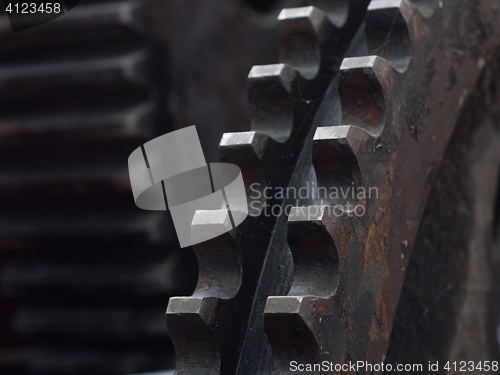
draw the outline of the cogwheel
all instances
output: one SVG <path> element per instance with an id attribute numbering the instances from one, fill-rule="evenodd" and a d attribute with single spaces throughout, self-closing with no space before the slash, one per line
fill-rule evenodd
<path id="1" fill-rule="evenodd" d="M 355 0 L 332 2 L 310 1 L 311 6 L 283 9 L 279 16 L 278 38 L 281 64 L 254 66 L 249 75 L 249 97 L 252 114 L 251 131 L 224 134 L 220 146 L 221 160 L 239 165 L 247 185 L 253 215 L 232 232 L 195 247 L 200 263 L 198 287 L 193 296 L 171 298 L 167 310 L 167 325 L 176 349 L 178 374 L 293 374 L 290 363 L 322 364 L 324 360 L 338 366 L 358 360 L 373 364 L 382 363 L 386 357 L 401 290 L 420 222 L 439 167 L 467 97 L 499 42 L 500 26 L 497 1 L 487 0 L 474 2 L 460 1 L 374 0 L 370 3 Z M 264 191 L 299 189 L 309 190 L 307 195 L 294 200 L 288 196 L 264 195 Z M 335 196 L 317 193 L 349 189 L 366 193 Z M 280 214 L 265 215 L 266 209 L 281 208 Z M 330 369 L 317 368 L 313 373 L 338 373 Z M 208 219 L 195 225 L 207 226 L 219 224 Z M 462 36 L 470 30 L 481 30 L 468 39 Z M 343 4 L 344 13 L 338 11 L 338 4 Z"/>

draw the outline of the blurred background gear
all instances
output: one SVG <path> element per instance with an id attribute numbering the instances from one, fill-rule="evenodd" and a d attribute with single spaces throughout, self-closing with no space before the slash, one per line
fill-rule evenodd
<path id="1" fill-rule="evenodd" d="M 1 117 L 0 162 L 1 229 L 0 240 L 3 262 L 0 276 L 1 292 L 9 307 L 3 320 L 9 324 L 0 358 L 0 364 L 25 373 L 122 373 L 172 367 L 173 359 L 164 326 L 163 310 L 166 296 L 177 290 L 182 291 L 185 266 L 180 266 L 184 255 L 177 247 L 174 233 L 164 212 L 138 212 L 131 200 L 126 160 L 131 149 L 155 136 L 173 129 L 162 105 L 166 97 L 166 63 L 149 29 L 149 9 L 144 1 L 86 1 L 65 15 L 51 22 L 13 35 L 4 16 L 1 21 L 0 49 L 2 53 L 0 72 Z"/>
<path id="2" fill-rule="evenodd" d="M 38 27 L 13 34 L 4 12 L 0 18 L 0 373 L 16 374 L 123 374 L 172 368 L 175 364 L 173 349 L 165 328 L 165 308 L 170 295 L 190 294 L 196 284 L 197 264 L 192 249 L 180 250 L 168 212 L 138 211 L 133 202 L 127 168 L 129 153 L 148 140 L 181 127 L 197 124 L 208 161 L 217 161 L 217 147 L 222 133 L 230 129 L 244 129 L 250 119 L 245 91 L 246 77 L 252 65 L 276 60 L 275 36 L 280 1 L 270 2 L 247 0 L 200 1 L 126 0 L 105 1 L 81 0 L 78 6 L 65 15 Z"/>

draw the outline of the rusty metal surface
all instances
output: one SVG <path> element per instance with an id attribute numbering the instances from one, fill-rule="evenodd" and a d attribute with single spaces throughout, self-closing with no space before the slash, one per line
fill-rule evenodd
<path id="1" fill-rule="evenodd" d="M 458 361 L 491 361 L 500 359 L 499 343 L 497 335 L 499 313 L 498 254 L 498 186 L 500 165 L 499 144 L 499 97 L 496 89 L 500 81 L 499 68 L 500 56 L 498 49 L 486 66 L 471 95 L 466 99 L 461 115 L 449 144 L 423 215 L 405 279 L 388 351 L 387 361 L 391 363 L 423 363 L 429 357 L 444 363 L 451 358 Z"/>
<path id="2" fill-rule="evenodd" d="M 197 288 L 191 297 L 170 298 L 166 321 L 177 352 L 177 374 L 291 374 L 290 361 L 313 364 L 325 360 L 340 364 L 360 360 L 376 363 L 404 360 L 397 338 L 401 288 L 414 273 L 410 260 L 413 247 L 423 248 L 417 232 L 446 149 L 467 98 L 500 41 L 499 2 L 492 0 L 372 0 L 359 0 L 274 2 L 266 15 L 264 2 L 231 0 L 209 1 L 150 0 L 154 22 L 148 21 L 145 1 L 90 2 L 40 29 L 10 37 L 6 19 L 0 19 L 0 49 L 6 53 L 0 60 L 0 198 L 3 210 L 0 219 L 0 244 L 9 257 L 1 275 L 2 290 L 22 301 L 13 318 L 16 337 L 34 340 L 28 362 L 33 373 L 127 373 L 167 365 L 164 324 L 158 309 L 186 275 L 175 273 L 183 257 L 174 247 L 165 214 L 137 212 L 132 207 L 124 162 L 131 149 L 171 127 L 164 113 L 166 102 L 177 127 L 198 124 L 205 148 L 228 127 L 239 132 L 223 134 L 220 146 L 220 159 L 240 166 L 248 188 L 257 181 L 259 189 L 320 188 L 377 188 L 377 198 L 321 196 L 312 191 L 304 198 L 249 199 L 258 209 L 297 206 L 277 217 L 255 214 L 234 231 L 195 247 L 200 268 Z M 456 270 L 471 276 L 462 288 L 485 288 L 491 295 L 465 293 L 463 308 L 450 312 L 457 319 L 441 330 L 465 327 L 436 349 L 431 344 L 421 358 L 438 349 L 441 358 L 474 346 L 472 338 L 488 342 L 492 353 L 499 344 L 474 325 L 476 313 L 465 306 L 491 304 L 488 327 L 498 326 L 494 270 L 487 281 L 479 270 L 486 259 L 469 247 L 470 262 L 457 258 Z M 151 26 L 169 45 L 159 58 L 148 34 Z M 169 99 L 166 79 L 155 74 L 168 61 L 170 73 Z M 195 228 L 221 224 L 208 217 Z M 364 216 L 348 208 L 354 204 L 364 205 Z M 277 62 L 281 64 L 253 66 L 246 83 L 243 79 L 251 65 Z M 476 206 L 487 205 L 493 193 L 488 198 L 473 200 Z M 493 132 L 482 134 L 481 143 L 494 138 Z M 205 153 L 213 160 L 216 150 L 208 148 Z M 486 229 L 472 226 L 472 233 L 480 234 Z M 480 146 L 471 155 L 484 154 Z M 276 35 L 279 49 L 272 49 Z"/>
<path id="3" fill-rule="evenodd" d="M 327 360 L 336 363 L 353 360 L 365 360 L 371 363 L 381 363 L 385 357 L 401 288 L 423 209 L 435 176 L 433 172 L 440 163 L 450 136 L 453 131 L 466 95 L 471 91 L 482 67 L 480 57 L 487 58 L 498 42 L 497 18 L 498 2 L 486 2 L 479 4 L 445 2 L 427 19 L 407 2 L 371 2 L 367 19 L 367 40 L 370 32 L 369 24 L 371 9 L 378 15 L 387 4 L 393 13 L 395 4 L 407 24 L 408 40 L 406 54 L 412 58 L 403 73 L 400 57 L 395 63 L 388 57 L 396 71 L 382 65 L 373 69 L 379 72 L 381 96 L 386 98 L 383 118 L 385 126 L 380 135 L 363 143 L 356 154 L 364 186 L 378 186 L 380 194 L 379 199 L 366 202 L 366 215 L 359 219 L 354 216 L 335 217 L 326 211 L 311 220 L 292 213 L 288 226 L 296 232 L 298 226 L 320 226 L 324 243 L 333 243 L 338 254 L 339 280 L 336 290 L 330 290 L 329 299 L 322 295 L 295 294 L 293 285 L 288 297 L 268 297 L 265 314 L 266 330 L 274 347 L 275 364 L 279 373 L 289 373 L 289 361 L 315 363 Z M 464 40 L 455 37 L 457 28 L 470 26 L 480 29 L 473 44 L 464 45 Z M 309 338 L 308 351 L 295 349 L 294 341 L 289 339 L 291 329 L 299 327 L 301 334 Z M 465 14 L 464 23 L 483 17 L 479 25 L 453 24 L 449 21 L 456 13 Z M 294 251 L 299 254 L 317 248 L 314 242 L 303 240 Z M 456 72 L 457 79 L 445 93 L 441 88 L 446 86 L 450 71 Z M 346 59 L 342 65 L 350 71 L 352 62 L 359 61 L 366 62 L 367 58 Z M 445 58 L 447 51 L 458 51 L 460 57 Z M 310 272 L 310 285 L 314 284 L 314 274 Z M 296 323 L 285 324 L 285 318 Z M 296 276 L 300 264 L 295 263 Z M 289 238 L 292 254 L 295 249 Z M 324 249 L 325 256 L 333 257 Z"/>
<path id="4" fill-rule="evenodd" d="M 376 199 L 354 198 L 352 202 L 335 198 L 326 202 L 309 196 L 289 212 L 275 219 L 262 216 L 253 217 L 221 242 L 200 245 L 196 251 L 206 262 L 200 269 L 199 285 L 203 291 L 188 298 L 171 298 L 167 312 L 167 324 L 176 348 L 178 374 L 291 373 L 290 362 L 317 364 L 325 360 L 337 364 L 360 360 L 379 364 L 385 359 L 401 290 L 419 225 L 440 164 L 466 99 L 473 89 L 481 71 L 500 42 L 499 3 L 495 1 L 443 1 L 373 0 L 369 6 L 362 32 L 356 34 L 358 22 L 354 22 L 348 38 L 357 37 L 340 67 L 342 54 L 336 54 L 340 69 L 337 77 L 336 62 L 325 58 L 320 44 L 337 32 L 321 26 L 322 12 L 313 8 L 286 9 L 280 14 L 279 39 L 282 65 L 254 67 L 249 74 L 249 96 L 252 113 L 252 132 L 224 134 L 220 147 L 221 159 L 241 166 L 247 185 L 258 181 L 266 187 L 301 187 L 312 181 L 323 187 L 377 187 L 379 194 Z M 240 280 L 239 288 L 226 294 L 217 279 L 206 280 L 202 276 L 217 266 L 217 258 L 210 256 L 212 246 L 228 249 L 226 261 L 234 266 L 230 268 L 233 278 Z M 363 203 L 366 213 L 363 217 L 348 209 L 347 203 Z M 269 207 L 291 203 L 286 199 L 273 198 L 263 203 Z M 344 214 L 336 215 L 332 205 L 344 206 Z M 318 374 L 336 372 L 314 370 Z"/>
<path id="5" fill-rule="evenodd" d="M 311 142 L 318 118 L 324 119 L 325 111 L 321 100 L 316 100 L 329 88 L 331 80 L 338 75 L 340 63 L 363 19 L 366 2 L 349 2 L 350 8 L 343 27 L 337 28 L 327 14 L 316 8 L 308 7 L 282 11 L 280 16 L 279 39 L 283 64 L 254 67 L 249 76 L 249 94 L 252 112 L 252 132 L 244 134 L 232 133 L 223 138 L 220 151 L 222 161 L 234 162 L 239 158 L 248 162 L 255 161 L 255 165 L 241 165 L 244 176 L 261 170 L 260 179 L 270 187 L 300 186 L 305 177 L 309 178 L 311 171 L 308 166 L 311 156 L 306 145 Z M 170 299 L 167 315 L 167 324 L 177 352 L 178 373 L 219 373 L 258 373 L 267 370 L 271 365 L 270 351 L 265 339 L 262 314 L 266 298 L 270 294 L 286 292 L 291 276 L 291 258 L 286 245 L 285 215 L 278 218 L 261 216 L 249 218 L 233 235 L 232 240 L 237 253 L 232 256 L 242 270 L 240 286 L 236 295 L 227 295 L 218 290 L 218 280 L 211 280 L 213 293 L 195 293 L 192 297 Z M 261 120 L 264 113 L 276 126 L 264 128 Z M 210 242 L 197 247 L 197 252 L 205 254 Z M 276 200 L 272 203 L 285 207 L 292 202 Z M 281 110 L 272 112 L 276 97 Z M 264 141 L 253 142 L 256 131 Z M 306 34 L 307 45 L 303 45 L 302 33 Z M 200 276 L 207 271 L 200 269 Z"/>

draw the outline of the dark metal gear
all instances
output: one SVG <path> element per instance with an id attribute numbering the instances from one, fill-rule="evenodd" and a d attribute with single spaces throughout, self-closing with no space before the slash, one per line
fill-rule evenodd
<path id="1" fill-rule="evenodd" d="M 147 140 L 187 124 L 207 124 L 200 131 L 206 155 L 212 154 L 223 130 L 236 129 L 248 116 L 243 89 L 252 61 L 273 62 L 278 58 L 273 39 L 277 25 L 275 18 L 255 12 L 248 4 L 231 0 L 205 1 L 81 0 L 77 7 L 58 19 L 32 29 L 13 34 L 5 14 L 0 17 L 0 131 L 0 372 L 16 370 L 39 374 L 110 374 L 157 370 L 174 367 L 173 348 L 168 340 L 163 314 L 166 297 L 191 293 L 195 286 L 196 264 L 192 253 L 178 249 L 168 213 L 138 212 L 131 198 L 127 164 L 128 154 Z M 223 125 L 218 135 L 214 128 Z"/>
<path id="2" fill-rule="evenodd" d="M 448 146 L 422 218 L 405 279 L 391 336 L 387 359 L 388 363 L 417 363 L 457 361 L 473 361 L 477 367 L 479 361 L 500 361 L 499 337 L 500 299 L 500 286 L 498 282 L 500 251 L 498 244 L 499 216 L 498 205 L 500 193 L 499 175 L 500 169 L 500 98 L 498 90 L 500 86 L 500 54 L 498 49 L 485 68 L 471 95 L 466 99 L 460 118 Z M 442 365 L 439 373 L 445 373 Z"/>
<path id="3" fill-rule="evenodd" d="M 5 14 L 0 19 L 0 217 L 0 250 L 5 260 L 0 271 L 1 295 L 12 303 L 8 329 L 12 332 L 9 346 L 2 348 L 0 355 L 0 373 L 19 371 L 36 374 L 112 374 L 161 369 L 173 366 L 162 311 L 167 296 L 182 292 L 182 268 L 178 267 L 183 255 L 173 241 L 175 235 L 166 213 L 137 212 L 131 199 L 127 163 L 128 154 L 139 144 L 172 129 L 161 107 L 165 89 L 156 47 L 151 35 L 146 1 L 81 1 L 79 5 L 65 15 L 38 27 L 13 34 Z"/>
<path id="4" fill-rule="evenodd" d="M 290 362 L 317 364 L 326 361 L 337 364 L 361 361 L 377 364 L 385 360 L 400 295 L 421 220 L 440 165 L 464 105 L 480 74 L 500 41 L 499 3 L 495 1 L 439 1 L 375 0 L 370 3 L 365 19 L 363 2 L 312 2 L 316 7 L 285 9 L 280 14 L 279 34 L 281 65 L 254 66 L 249 75 L 249 96 L 252 113 L 252 132 L 224 134 L 220 146 L 221 160 L 239 164 L 250 192 L 252 183 L 271 190 L 307 187 L 308 183 L 324 189 L 376 188 L 377 196 L 322 197 L 313 192 L 300 201 L 274 196 L 262 202 L 251 201 L 261 208 L 297 206 L 277 217 L 258 212 L 233 232 L 196 246 L 200 266 L 198 286 L 192 297 L 171 298 L 167 311 L 167 325 L 177 351 L 177 374 L 292 374 Z M 208 219 L 201 226 L 224 225 Z M 348 208 L 354 204 L 364 208 L 362 213 Z M 349 9 L 345 17 L 337 18 L 340 9 Z M 315 374 L 336 372 L 332 370 L 314 370 Z M 337 214 L 333 206 L 340 206 L 342 214 Z"/>

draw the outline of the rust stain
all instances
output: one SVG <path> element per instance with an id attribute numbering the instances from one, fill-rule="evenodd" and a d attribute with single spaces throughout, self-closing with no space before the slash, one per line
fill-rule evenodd
<path id="1" fill-rule="evenodd" d="M 352 360 L 349 354 L 346 354 L 344 360 L 344 364 L 350 365 L 349 364 L 353 361 Z M 342 371 L 341 370 L 340 375 L 357 375 L 356 371 Z"/>
<path id="2" fill-rule="evenodd" d="M 369 328 L 369 340 L 372 342 L 377 342 L 381 340 L 383 336 L 381 328 L 378 320 L 375 313 L 372 316 Z"/>
<path id="3" fill-rule="evenodd" d="M 340 86 L 340 96 L 342 104 L 343 113 L 346 121 L 355 123 L 359 121 L 375 128 L 379 126 L 382 120 L 379 107 L 384 106 L 383 101 L 382 90 L 378 90 L 373 88 L 374 83 L 370 79 L 363 69 L 354 69 Z"/>
<path id="4" fill-rule="evenodd" d="M 389 341 L 392 328 L 392 323 L 394 316 L 389 319 L 388 315 L 386 301 L 387 303 L 387 297 L 384 292 L 386 290 L 385 286 L 388 279 L 389 274 L 386 267 L 386 272 L 384 276 L 383 284 L 384 286 L 382 290 L 382 296 L 379 307 L 379 316 L 381 317 L 376 319 L 380 328 L 381 326 L 381 334 L 385 341 Z"/>
<path id="5" fill-rule="evenodd" d="M 449 29 L 450 21 L 450 17 L 448 13 L 444 12 L 443 15 L 442 25 L 444 29 Z"/>
<path id="6" fill-rule="evenodd" d="M 426 22 L 420 17 L 413 17 L 411 22 L 413 22 L 411 26 L 413 30 L 413 34 L 417 37 L 421 37 L 425 34 L 426 26 Z"/>
<path id="7" fill-rule="evenodd" d="M 387 260 L 386 249 L 386 233 L 390 227 L 391 213 L 390 209 L 392 196 L 392 181 L 391 174 L 387 170 L 385 177 L 384 191 L 385 193 L 381 207 L 385 207 L 380 217 L 371 222 L 366 234 L 366 240 L 363 249 L 360 261 L 363 268 L 370 262 L 374 262 L 378 264 L 386 264 Z M 396 157 L 392 154 L 392 158 Z"/>
<path id="8" fill-rule="evenodd" d="M 352 325 L 349 325 L 349 337 L 352 342 L 355 338 L 355 334 L 354 329 Z"/>
<path id="9" fill-rule="evenodd" d="M 349 226 L 345 227 L 340 226 L 341 230 L 340 237 L 341 241 L 340 246 L 337 250 L 339 251 L 339 256 L 343 258 L 346 256 L 350 239 L 351 237 L 351 230 Z"/>

